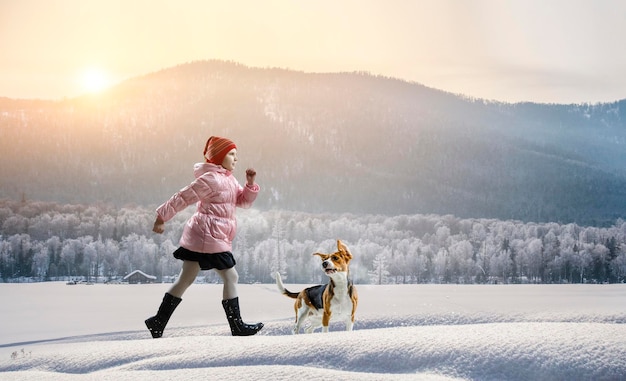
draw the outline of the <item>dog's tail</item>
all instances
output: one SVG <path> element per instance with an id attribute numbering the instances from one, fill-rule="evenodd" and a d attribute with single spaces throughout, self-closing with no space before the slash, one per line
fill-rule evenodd
<path id="1" fill-rule="evenodd" d="M 290 291 L 285 288 L 282 282 L 282 279 L 279 272 L 276 272 L 275 274 L 277 287 L 282 294 L 288 297 L 295 299 L 298 297 L 299 293 L 295 293 Z"/>

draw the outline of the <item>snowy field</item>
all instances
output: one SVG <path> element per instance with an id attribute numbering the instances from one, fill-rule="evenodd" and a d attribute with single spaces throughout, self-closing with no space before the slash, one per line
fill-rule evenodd
<path id="1" fill-rule="evenodd" d="M 159 380 L 185 381 L 194 380 L 357 380 L 362 381 L 447 380 L 626 380 L 626 285 L 402 285 L 386 286 L 358 285 L 360 300 L 354 332 L 341 332 L 341 325 L 332 325 L 330 334 L 290 335 L 293 319 L 292 301 L 278 293 L 275 285 L 239 285 L 243 319 L 249 322 L 263 321 L 266 327 L 254 337 L 231 337 L 221 305 L 221 285 L 196 284 L 189 289 L 161 339 L 152 339 L 142 321 L 155 312 L 168 285 L 66 285 L 62 283 L 34 284 L 0 284 L 0 380 L 59 381 L 112 380 L 118 381 Z M 303 285 L 287 285 L 291 291 L 299 290 Z"/>

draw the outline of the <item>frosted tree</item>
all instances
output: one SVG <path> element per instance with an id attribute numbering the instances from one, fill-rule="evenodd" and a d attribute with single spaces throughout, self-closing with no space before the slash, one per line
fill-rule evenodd
<path id="1" fill-rule="evenodd" d="M 608 279 L 609 275 L 609 268 L 608 264 L 610 251 L 605 245 L 600 243 L 594 244 L 592 243 L 588 250 L 591 255 L 592 259 L 591 268 L 591 276 L 599 282 L 603 283 Z"/>
<path id="2" fill-rule="evenodd" d="M 376 255 L 372 264 L 373 269 L 369 273 L 371 283 L 380 285 L 388 283 L 389 275 L 390 274 L 388 268 L 389 267 L 388 258 L 389 255 L 387 250 L 386 250 Z"/>
<path id="3" fill-rule="evenodd" d="M 615 276 L 618 282 L 622 282 L 626 281 L 626 248 L 622 244 L 622 249 L 618 256 L 611 262 L 611 270 Z"/>
<path id="4" fill-rule="evenodd" d="M 343 216 L 329 223 L 329 230 L 332 232 L 333 236 L 345 241 L 356 241 L 360 236 L 358 230 L 359 223 L 358 225 L 355 221 L 345 216 Z"/>
<path id="5" fill-rule="evenodd" d="M 505 283 L 508 282 L 508 277 L 512 274 L 513 262 L 510 257 L 509 252 L 504 250 L 500 250 L 498 254 L 491 257 L 489 263 L 490 273 L 491 275 L 501 279 L 501 281 Z"/>
<path id="6" fill-rule="evenodd" d="M 416 278 L 418 272 L 424 271 L 420 269 L 421 265 L 417 263 L 419 257 L 417 251 L 419 246 L 412 240 L 404 239 L 397 243 L 396 249 L 392 253 L 392 258 L 390 268 L 391 275 L 395 277 L 395 283 L 398 283 L 398 279 L 402 284 L 406 283 L 411 277 Z"/>
<path id="7" fill-rule="evenodd" d="M 447 281 L 448 277 L 448 272 L 447 272 L 449 260 L 449 252 L 444 248 L 438 249 L 438 251 L 433 260 L 433 275 L 439 283 Z"/>
<path id="8" fill-rule="evenodd" d="M 546 270 L 542 279 L 544 283 L 549 280 L 554 280 L 554 275 L 558 273 L 558 269 L 554 266 L 556 258 L 559 256 L 560 250 L 560 242 L 557 236 L 553 230 L 551 230 L 543 237 L 543 243 L 545 258 L 546 266 Z"/>
<path id="9" fill-rule="evenodd" d="M 288 247 L 285 265 L 286 273 L 286 278 L 292 283 L 306 283 L 315 281 L 326 282 L 326 275 L 322 275 L 320 258 L 311 254 L 317 251 L 317 243 L 311 240 L 306 240 L 305 242 L 293 241 Z M 352 271 L 356 268 L 352 266 Z M 353 273 L 350 274 L 354 277 Z"/>
<path id="10" fill-rule="evenodd" d="M 490 265 L 491 258 L 497 256 L 500 246 L 494 236 L 486 236 L 484 241 L 481 246 L 476 256 L 476 262 L 475 264 L 479 271 L 478 272 L 477 282 L 491 282 L 493 274 Z"/>
<path id="11" fill-rule="evenodd" d="M 521 250 L 521 256 L 520 261 L 526 270 L 526 274 L 532 282 L 536 280 L 536 279 L 545 277 L 543 276 L 546 266 L 544 260 L 543 242 L 538 238 L 531 238 L 526 242 L 524 244 L 524 249 Z"/>
<path id="12" fill-rule="evenodd" d="M 60 274 L 63 268 L 59 266 L 61 258 L 61 254 L 63 246 L 62 242 L 58 236 L 51 236 L 45 243 L 46 250 L 49 257 L 49 267 L 47 270 L 47 275 L 52 278 L 57 278 Z"/>
<path id="13" fill-rule="evenodd" d="M 179 260 L 173 257 L 172 253 L 177 249 L 177 246 L 173 244 L 171 240 L 167 239 L 160 243 L 159 248 L 159 252 L 160 258 L 159 258 L 161 273 L 162 278 L 167 277 L 173 277 L 177 275 L 180 270 L 180 265 Z"/>
<path id="14" fill-rule="evenodd" d="M 561 277 L 565 279 L 569 282 L 573 282 L 573 276 L 575 268 L 574 264 L 575 260 L 574 258 L 579 249 L 578 248 L 576 240 L 569 234 L 564 234 L 561 239 L 561 250 L 560 255 L 557 261 L 561 273 Z"/>
<path id="15" fill-rule="evenodd" d="M 486 241 L 487 237 L 487 233 L 486 229 L 482 223 L 473 223 L 472 230 L 470 236 L 470 240 L 475 250 L 479 250 L 484 242 Z"/>
<path id="16" fill-rule="evenodd" d="M 450 260 L 447 266 L 451 276 L 453 277 L 453 281 L 458 282 L 462 282 L 464 283 L 469 281 L 468 277 L 473 277 L 476 273 L 477 268 L 473 259 L 473 248 L 471 243 L 466 240 L 462 240 L 451 245 L 449 249 L 449 258 Z"/>
<path id="17" fill-rule="evenodd" d="M 66 275 L 70 278 L 76 275 L 75 268 L 75 264 L 79 243 L 77 240 L 66 240 L 63 245 L 61 253 L 61 262 L 67 270 Z"/>
<path id="18" fill-rule="evenodd" d="M 0 277 L 5 281 L 11 278 L 12 274 L 11 269 L 14 265 L 14 259 L 11 253 L 10 244 L 6 241 L 0 236 Z"/>
<path id="19" fill-rule="evenodd" d="M 50 233 L 50 225 L 52 218 L 48 213 L 40 215 L 31 218 L 28 228 L 28 233 L 33 240 L 43 241 L 49 237 Z"/>
<path id="20" fill-rule="evenodd" d="M 235 253 L 237 253 L 240 260 L 238 264 L 238 270 L 240 277 L 242 281 L 247 281 L 250 276 L 250 269 L 251 251 L 248 245 L 248 230 L 247 226 L 243 226 L 238 229 L 237 235 L 234 241 L 234 249 Z"/>
<path id="21" fill-rule="evenodd" d="M 26 233 L 28 230 L 28 219 L 20 215 L 10 215 L 4 222 L 2 226 L 2 233 L 7 236 L 15 235 L 20 234 Z"/>
<path id="22" fill-rule="evenodd" d="M 102 267 L 102 272 L 109 280 L 121 275 L 123 275 L 119 273 L 118 267 L 120 255 L 119 254 L 119 244 L 115 241 L 111 239 L 107 239 L 104 243 L 104 247 Z"/>
<path id="23" fill-rule="evenodd" d="M 84 248 L 83 272 L 86 272 L 87 277 L 87 281 L 91 281 L 91 276 L 95 277 L 95 281 L 97 282 L 100 268 L 100 259 L 99 257 L 102 250 L 99 246 L 103 244 L 100 240 L 99 244 L 96 240 L 96 242 L 89 242 Z"/>
<path id="24" fill-rule="evenodd" d="M 592 262 L 591 254 L 587 251 L 582 250 L 575 255 L 575 259 L 574 263 L 578 271 L 580 276 L 579 281 L 580 283 L 584 283 L 585 277 L 585 271 L 589 266 Z"/>
<path id="25" fill-rule="evenodd" d="M 272 240 L 275 244 L 275 248 L 270 253 L 272 260 L 271 272 L 273 273 L 277 271 L 281 273 L 281 275 L 286 275 L 285 271 L 286 269 L 286 255 L 285 251 L 286 237 L 286 229 L 284 220 L 281 213 L 276 215 L 276 218 L 272 230 Z"/>
<path id="26" fill-rule="evenodd" d="M 445 226 L 439 226 L 437 229 L 435 236 L 437 245 L 440 247 L 448 247 L 449 243 L 448 241 L 450 237 L 450 230 L 448 227 L 444 225 Z"/>
<path id="27" fill-rule="evenodd" d="M 276 243 L 272 238 L 261 242 L 254 247 L 254 251 L 252 253 L 252 258 L 250 270 L 251 282 L 268 282 L 272 280 L 270 275 L 275 265 L 270 263 L 273 256 L 275 258 Z"/>
<path id="28" fill-rule="evenodd" d="M 99 233 L 103 240 L 110 239 L 114 238 L 114 235 L 116 227 L 116 223 L 115 218 L 107 214 L 108 215 L 104 215 L 100 218 L 99 225 Z"/>
<path id="29" fill-rule="evenodd" d="M 50 258 L 48 254 L 48 248 L 44 245 L 39 243 L 37 246 L 37 250 L 35 250 L 35 254 L 33 257 L 33 275 L 37 277 L 41 280 L 45 279 L 48 271 Z"/>

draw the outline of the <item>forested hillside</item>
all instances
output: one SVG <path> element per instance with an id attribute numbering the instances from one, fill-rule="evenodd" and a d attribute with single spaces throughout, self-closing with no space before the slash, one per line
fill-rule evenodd
<path id="1" fill-rule="evenodd" d="M 373 76 L 366 73 L 315 74 L 268 68 L 250 68 L 230 62 L 205 61 L 185 64 L 128 80 L 100 95 L 53 101 L 0 99 L 0 197 L 15 200 L 25 199 L 78 204 L 103 202 L 119 206 L 130 204 L 148 206 L 160 203 L 192 179 L 192 163 L 202 160 L 202 148 L 209 135 L 225 135 L 238 142 L 240 161 L 237 175 L 242 182 L 245 166 L 255 166 L 262 191 L 255 206 L 262 210 L 283 209 L 314 213 L 397 214 L 450 214 L 463 218 L 493 218 L 608 226 L 626 214 L 626 100 L 594 105 L 570 105 L 510 104 L 472 99 L 396 79 Z"/>

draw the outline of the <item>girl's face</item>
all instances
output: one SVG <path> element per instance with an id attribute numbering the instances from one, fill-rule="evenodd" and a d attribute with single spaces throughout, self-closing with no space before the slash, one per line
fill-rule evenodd
<path id="1" fill-rule="evenodd" d="M 226 169 L 230 171 L 234 171 L 237 161 L 237 152 L 236 148 L 233 148 L 232 150 L 227 153 L 221 165 Z"/>

